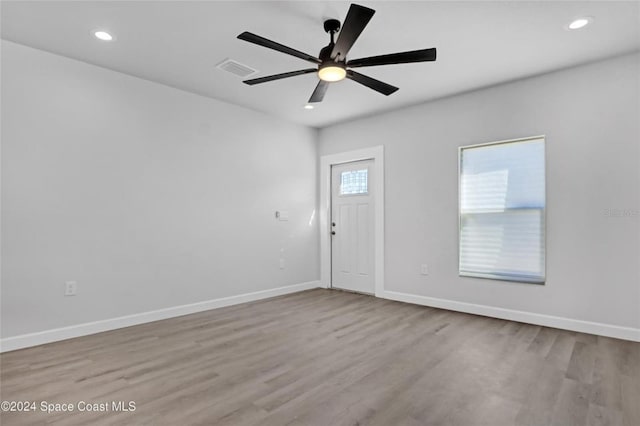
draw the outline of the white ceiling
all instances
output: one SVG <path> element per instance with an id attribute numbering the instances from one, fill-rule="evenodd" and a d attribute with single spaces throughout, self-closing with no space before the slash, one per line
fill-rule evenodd
<path id="1" fill-rule="evenodd" d="M 249 31 L 313 55 L 329 42 L 321 24 L 328 18 L 344 19 L 350 2 L 334 1 L 255 2 L 123 1 L 21 2 L 2 1 L 2 38 L 189 91 L 279 116 L 294 122 L 317 127 L 554 70 L 634 51 L 640 49 L 640 10 L 638 2 L 505 2 L 361 1 L 357 3 L 377 10 L 375 15 L 349 54 L 353 58 L 433 47 L 438 49 L 438 62 L 360 68 L 359 72 L 400 87 L 399 92 L 387 97 L 348 80 L 332 84 L 323 102 L 313 110 L 302 109 L 318 81 L 315 73 L 253 86 L 242 84 L 240 78 L 215 68 L 223 59 L 231 58 L 259 70 L 255 77 L 307 68 L 310 64 L 302 60 L 236 39 L 241 32 Z M 563 28 L 573 18 L 586 15 L 594 17 L 596 22 L 582 30 L 568 31 Z M 106 29 L 118 38 L 108 43 L 97 41 L 90 32 L 97 29 Z"/>

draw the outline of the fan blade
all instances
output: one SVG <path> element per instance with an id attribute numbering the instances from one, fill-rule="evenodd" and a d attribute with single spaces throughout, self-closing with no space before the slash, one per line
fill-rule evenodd
<path id="1" fill-rule="evenodd" d="M 285 78 L 306 74 L 310 73 L 317 72 L 317 69 L 313 68 L 309 68 L 311 69 L 307 69 L 289 72 L 257 78 L 243 81 L 244 84 L 253 85 L 267 82 Z"/>
<path id="2" fill-rule="evenodd" d="M 361 84 L 374 90 L 387 96 L 393 93 L 400 88 L 395 87 L 383 82 L 364 75 L 351 70 L 347 70 L 347 78 L 348 78 Z"/>
<path id="3" fill-rule="evenodd" d="M 347 67 L 361 67 L 383 65 L 409 63 L 431 61 L 436 61 L 436 48 L 429 48 L 431 49 L 426 49 L 376 56 L 351 60 L 347 62 Z"/>
<path id="4" fill-rule="evenodd" d="M 321 60 L 315 57 L 286 46 L 249 32 L 245 31 L 236 38 L 243 40 L 290 55 L 318 64 L 321 64 Z"/>
<path id="5" fill-rule="evenodd" d="M 325 81 L 321 80 L 320 80 L 317 85 L 308 102 L 309 103 L 314 103 L 321 102 L 323 99 L 327 89 L 328 89 L 329 85 L 329 83 Z"/>
<path id="6" fill-rule="evenodd" d="M 354 4 L 351 4 L 350 8 L 340 31 L 336 42 L 330 57 L 336 61 L 344 61 L 349 51 L 374 14 L 375 10 Z"/>

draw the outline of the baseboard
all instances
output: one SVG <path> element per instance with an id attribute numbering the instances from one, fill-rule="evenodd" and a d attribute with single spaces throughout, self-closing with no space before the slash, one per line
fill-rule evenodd
<path id="1" fill-rule="evenodd" d="M 320 287 L 318 280 L 294 285 L 286 286 L 260 291 L 172 307 L 125 316 L 48 330 L 0 339 L 0 353 L 68 339 L 150 322 L 181 316 L 204 311 L 268 298 Z"/>
<path id="2" fill-rule="evenodd" d="M 640 342 L 640 329 L 586 321 L 533 313 L 455 301 L 391 291 L 384 291 L 382 298 L 398 301 L 479 315 L 562 329 L 633 341 Z"/>

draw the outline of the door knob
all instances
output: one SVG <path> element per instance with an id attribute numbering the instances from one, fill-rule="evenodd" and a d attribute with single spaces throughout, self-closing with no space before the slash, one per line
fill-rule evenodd
<path id="1" fill-rule="evenodd" d="M 336 225 L 336 223 L 334 222 L 332 222 L 332 226 L 335 227 Z"/>
<path id="2" fill-rule="evenodd" d="M 331 235 L 335 235 L 337 233 L 335 231 L 331 231 Z"/>

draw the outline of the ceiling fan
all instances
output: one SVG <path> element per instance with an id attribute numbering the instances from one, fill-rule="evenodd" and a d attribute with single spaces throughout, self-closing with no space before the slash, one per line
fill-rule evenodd
<path id="1" fill-rule="evenodd" d="M 312 103 L 321 102 L 330 83 L 347 78 L 388 96 L 398 90 L 398 88 L 354 71 L 350 68 L 418 62 L 436 61 L 436 48 L 418 50 L 347 60 L 347 54 L 376 11 L 356 4 L 351 4 L 343 25 L 340 30 L 340 22 L 334 18 L 324 21 L 324 30 L 330 34 L 330 43 L 321 49 L 318 58 L 249 32 L 244 32 L 238 36 L 239 39 L 297 57 L 317 65 L 317 68 L 310 68 L 246 80 L 243 82 L 249 85 L 253 85 L 295 76 L 318 72 L 319 81 L 308 102 Z M 334 42 L 334 35 L 339 32 L 338 37 Z"/>

